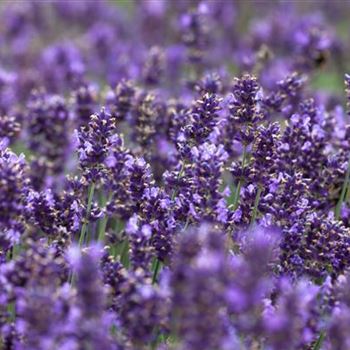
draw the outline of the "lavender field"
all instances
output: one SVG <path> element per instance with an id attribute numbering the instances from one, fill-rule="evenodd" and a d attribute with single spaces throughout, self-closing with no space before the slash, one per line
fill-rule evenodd
<path id="1" fill-rule="evenodd" d="M 350 350 L 350 1 L 176 0 L 0 0 L 0 350 Z"/>

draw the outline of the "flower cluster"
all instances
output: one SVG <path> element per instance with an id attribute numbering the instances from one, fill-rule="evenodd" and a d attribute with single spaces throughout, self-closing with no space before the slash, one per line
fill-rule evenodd
<path id="1" fill-rule="evenodd" d="M 350 92 L 350 48 L 343 31 L 350 12 L 349 2 L 319 2 L 203 1 L 140 0 L 135 2 L 89 1 L 2 1 L 0 7 L 0 349 L 33 350 L 61 349 L 146 350 L 233 350 L 237 349 L 292 350 L 350 350 Z"/>

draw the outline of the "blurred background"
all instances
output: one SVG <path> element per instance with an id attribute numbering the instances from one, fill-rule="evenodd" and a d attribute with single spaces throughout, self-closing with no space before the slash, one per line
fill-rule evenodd
<path id="1" fill-rule="evenodd" d="M 332 93 L 343 89 L 343 74 L 347 71 L 349 46 L 348 35 L 349 1 L 239 1 L 219 0 L 202 2 L 183 0 L 170 1 L 162 0 L 146 0 L 142 1 L 122 0 L 110 1 L 100 0 L 56 1 L 1 1 L 0 16 L 0 108 L 5 112 L 13 103 L 10 94 L 23 101 L 34 87 L 43 87 L 50 92 L 61 92 L 87 82 L 114 85 L 122 78 L 134 79 L 143 84 L 160 87 L 172 94 L 180 94 L 179 87 L 184 80 L 195 79 L 204 72 L 214 70 L 222 76 L 236 74 L 246 71 L 259 75 L 263 84 L 267 87 L 285 76 L 287 71 L 299 70 L 309 74 L 313 85 Z"/>

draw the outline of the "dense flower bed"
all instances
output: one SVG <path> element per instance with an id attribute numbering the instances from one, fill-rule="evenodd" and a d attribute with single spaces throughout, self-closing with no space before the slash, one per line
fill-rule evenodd
<path id="1" fill-rule="evenodd" d="M 349 124 L 350 78 L 346 73 L 350 60 L 345 28 L 350 10 L 350 2 L 211 1 L 159 0 L 129 1 L 27 1 L 5 1 L 0 4 L 0 349 L 31 350 L 155 349 L 210 350 L 260 349 L 273 350 L 303 349 L 350 350 L 350 131 Z"/>

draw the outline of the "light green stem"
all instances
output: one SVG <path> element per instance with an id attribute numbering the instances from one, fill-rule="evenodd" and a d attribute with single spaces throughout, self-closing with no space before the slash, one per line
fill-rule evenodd
<path id="1" fill-rule="evenodd" d="M 346 203 L 349 203 L 350 199 L 350 182 L 347 187 L 345 198 Z"/>
<path id="2" fill-rule="evenodd" d="M 320 350 L 323 344 L 325 337 L 325 333 L 326 332 L 322 331 L 321 332 L 318 339 L 317 340 L 313 348 L 313 350 Z"/>
<path id="3" fill-rule="evenodd" d="M 130 266 L 129 265 L 129 243 L 127 239 L 125 239 L 125 240 L 122 244 L 122 248 L 120 258 L 121 263 L 126 267 Z"/>
<path id="4" fill-rule="evenodd" d="M 16 303 L 12 302 L 8 304 L 7 309 L 9 316 L 9 320 L 10 322 L 14 322 L 16 318 L 16 309 L 15 304 Z"/>
<path id="5" fill-rule="evenodd" d="M 184 226 L 182 230 L 182 232 L 186 231 L 188 227 L 190 222 L 190 218 L 188 216 Z"/>
<path id="6" fill-rule="evenodd" d="M 161 263 L 159 259 L 157 258 L 155 262 L 155 264 L 153 272 L 152 280 L 152 284 L 155 284 L 157 281 L 157 276 L 161 266 Z"/>

